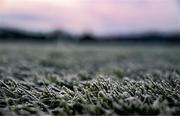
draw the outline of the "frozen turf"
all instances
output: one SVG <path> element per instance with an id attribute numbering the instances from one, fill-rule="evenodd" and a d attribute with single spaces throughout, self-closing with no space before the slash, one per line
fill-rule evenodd
<path id="1" fill-rule="evenodd" d="M 131 115 L 135 114 L 140 115 L 176 115 L 180 114 L 180 50 L 178 46 L 138 46 L 104 45 L 73 45 L 69 44 L 65 45 L 46 45 L 36 44 L 38 45 L 29 44 L 25 45 L 15 43 L 17 44 L 4 44 L 0 46 L 0 115 L 80 115 Z"/>

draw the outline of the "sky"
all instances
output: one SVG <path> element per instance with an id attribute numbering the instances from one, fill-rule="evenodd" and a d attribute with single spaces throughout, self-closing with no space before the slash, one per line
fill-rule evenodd
<path id="1" fill-rule="evenodd" d="M 58 29 L 74 33 L 81 33 L 90 32 L 96 34 L 102 35 L 106 34 L 135 33 L 140 33 L 149 31 L 168 32 L 180 31 L 180 0 L 0 0 L 0 27 L 12 27 L 19 28 L 27 30 L 36 31 L 49 31 L 53 30 Z"/>

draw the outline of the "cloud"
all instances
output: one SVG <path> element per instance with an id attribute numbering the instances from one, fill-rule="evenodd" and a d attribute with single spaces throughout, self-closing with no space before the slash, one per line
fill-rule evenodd
<path id="1" fill-rule="evenodd" d="M 39 16 L 37 15 L 27 14 L 23 14 L 19 13 L 19 14 L 10 13 L 8 14 L 1 14 L 0 17 L 6 19 L 16 20 L 20 20 L 29 21 L 27 20 L 33 21 L 46 20 L 48 20 L 48 17 Z"/>
<path id="2" fill-rule="evenodd" d="M 180 5 L 180 0 L 176 0 L 178 5 L 179 7 Z"/>
<path id="3" fill-rule="evenodd" d="M 74 32 L 81 32 L 89 30 L 98 34 L 120 32 L 133 32 L 137 31 L 138 32 L 146 30 L 175 30 L 180 29 L 180 25 L 178 28 L 178 21 L 179 11 L 174 7 L 176 6 L 175 1 L 169 0 L 97 0 L 54 0 L 52 3 L 52 0 L 26 0 L 26 2 L 23 0 L 6 0 L 11 1 L 7 6 L 7 8 L 0 12 L 0 22 L 7 23 L 7 24 L 16 25 L 16 23 L 21 26 L 25 25 L 27 29 L 29 25 L 30 29 L 35 28 L 39 28 L 43 27 L 52 28 L 59 28 L 67 30 Z"/>

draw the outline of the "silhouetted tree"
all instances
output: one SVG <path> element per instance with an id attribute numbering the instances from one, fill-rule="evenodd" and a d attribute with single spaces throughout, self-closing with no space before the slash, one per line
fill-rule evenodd
<path id="1" fill-rule="evenodd" d="M 96 37 L 94 36 L 90 33 L 84 33 L 84 34 L 80 36 L 79 40 L 82 42 L 89 42 L 96 41 Z"/>

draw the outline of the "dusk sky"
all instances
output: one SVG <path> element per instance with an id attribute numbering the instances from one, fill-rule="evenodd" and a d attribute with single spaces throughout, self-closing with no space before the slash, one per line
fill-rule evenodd
<path id="1" fill-rule="evenodd" d="M 167 32 L 180 31 L 180 2 L 177 0 L 0 0 L 0 26 L 17 27 L 23 29 L 37 31 L 47 31 L 57 29 L 59 29 L 75 33 L 91 32 L 97 34 L 108 34 L 131 33 L 139 33 L 149 31 L 154 31 Z"/>

